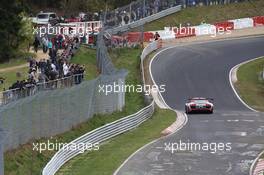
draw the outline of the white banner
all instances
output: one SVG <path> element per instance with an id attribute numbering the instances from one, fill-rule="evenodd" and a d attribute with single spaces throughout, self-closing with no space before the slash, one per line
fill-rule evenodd
<path id="1" fill-rule="evenodd" d="M 234 23 L 234 29 L 240 29 L 254 27 L 254 22 L 252 18 L 243 18 L 241 19 L 229 20 L 229 21 Z"/>

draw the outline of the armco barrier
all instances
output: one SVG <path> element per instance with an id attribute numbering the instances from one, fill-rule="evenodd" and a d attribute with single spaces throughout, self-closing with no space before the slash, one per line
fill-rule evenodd
<path id="1" fill-rule="evenodd" d="M 243 18 L 241 19 L 229 20 L 229 22 L 233 22 L 234 24 L 234 29 L 237 30 L 235 29 L 240 29 L 254 27 L 254 22 L 252 18 Z"/>
<path id="2" fill-rule="evenodd" d="M 104 141 L 114 137 L 125 132 L 135 128 L 152 116 L 152 115 L 154 111 L 154 101 L 152 101 L 151 104 L 136 113 L 108 124 L 107 124 L 88 133 L 76 139 L 67 145 L 78 145 L 91 144 L 100 143 Z M 68 161 L 74 157 L 80 154 L 81 154 L 79 150 L 62 149 L 68 147 L 66 146 L 65 146 L 57 152 L 48 163 L 44 168 L 42 172 L 42 175 L 54 175 L 59 169 L 61 167 Z"/>
<path id="3" fill-rule="evenodd" d="M 263 26 L 264 24 L 264 16 L 260 16 L 256 17 L 253 17 L 254 24 L 255 28 L 257 26 Z"/>
<path id="4" fill-rule="evenodd" d="M 141 56 L 141 71 L 142 75 L 143 83 L 146 84 L 145 80 L 144 69 L 144 60 L 148 54 L 149 55 L 152 52 L 162 47 L 162 41 L 160 38 L 158 41 L 154 41 L 148 44 L 143 50 Z"/>

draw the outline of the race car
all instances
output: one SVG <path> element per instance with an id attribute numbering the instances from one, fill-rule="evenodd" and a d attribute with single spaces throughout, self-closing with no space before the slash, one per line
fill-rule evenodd
<path id="1" fill-rule="evenodd" d="M 213 113 L 214 107 L 213 102 L 212 104 L 213 99 L 206 98 L 200 97 L 194 97 L 196 98 L 192 98 L 188 99 L 188 101 L 185 105 L 185 110 L 186 114 L 197 112 L 202 112 Z"/>

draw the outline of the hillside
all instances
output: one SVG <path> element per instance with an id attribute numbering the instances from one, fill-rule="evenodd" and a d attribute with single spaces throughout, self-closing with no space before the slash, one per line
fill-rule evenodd
<path id="1" fill-rule="evenodd" d="M 262 0 L 252 0 L 254 1 L 224 5 L 205 6 L 197 7 L 187 8 L 177 13 L 170 15 L 166 17 L 152 22 L 145 25 L 145 31 L 150 31 L 164 29 L 165 26 L 179 26 L 179 24 L 183 24 L 189 23 L 192 25 L 196 25 L 201 23 L 202 22 L 210 23 L 227 20 L 230 19 L 235 19 L 239 18 L 257 16 L 264 15 L 264 1 Z"/>

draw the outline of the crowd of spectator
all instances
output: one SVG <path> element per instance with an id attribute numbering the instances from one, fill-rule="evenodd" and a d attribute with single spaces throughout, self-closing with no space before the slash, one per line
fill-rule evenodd
<path id="1" fill-rule="evenodd" d="M 181 0 L 146 0 L 144 5 L 143 1 L 137 1 L 133 2 L 127 6 L 120 8 L 118 8 L 113 11 L 107 12 L 107 14 L 105 14 L 106 19 L 105 23 L 106 21 L 107 26 L 121 26 L 135 21 L 154 14 L 171 7 L 181 4 Z"/>
<path id="2" fill-rule="evenodd" d="M 85 65 L 74 64 L 70 63 L 70 58 L 74 55 L 74 51 L 79 47 L 80 41 L 78 37 L 71 38 L 58 35 L 57 37 L 50 38 L 46 35 L 41 38 L 36 37 L 33 44 L 35 52 L 39 51 L 38 50 L 39 46 L 42 46 L 43 52 L 46 53 L 48 52 L 49 58 L 47 59 L 42 59 L 38 61 L 32 58 L 28 59 L 29 65 L 28 76 L 26 80 L 18 81 L 13 84 L 8 89 L 23 89 L 38 85 L 39 84 L 43 84 L 47 83 L 52 82 L 59 79 L 65 79 L 68 77 L 73 77 L 74 84 L 79 84 L 82 82 L 85 69 Z"/>

